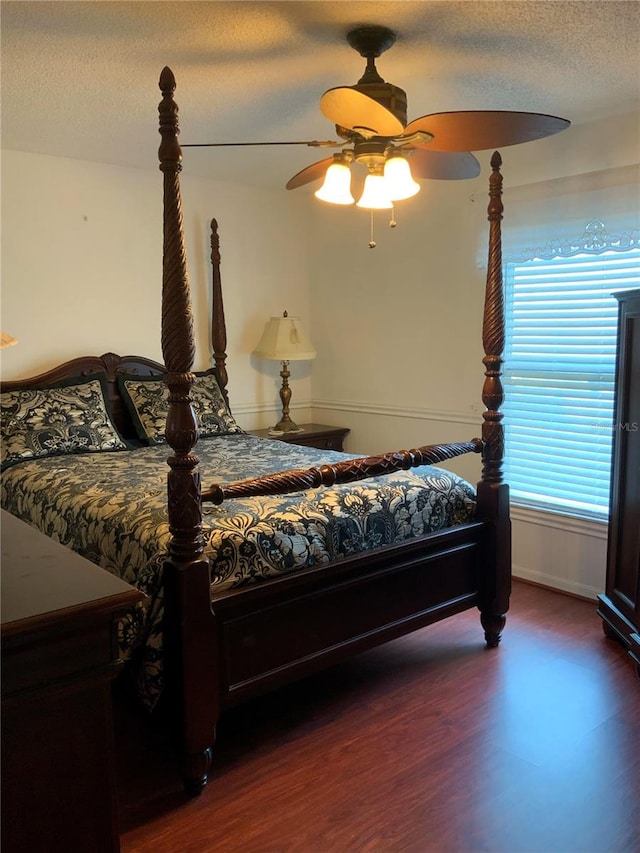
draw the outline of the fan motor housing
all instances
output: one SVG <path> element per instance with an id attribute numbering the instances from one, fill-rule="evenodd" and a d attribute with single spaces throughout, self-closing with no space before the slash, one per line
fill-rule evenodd
<path id="1" fill-rule="evenodd" d="M 382 81 L 378 83 L 359 83 L 349 87 L 366 95 L 379 103 L 392 113 L 405 127 L 407 123 L 407 96 L 404 90 L 393 84 Z M 336 132 L 342 139 L 352 139 L 354 131 L 335 124 Z"/>
<path id="2" fill-rule="evenodd" d="M 405 91 L 399 87 L 391 83 L 383 82 L 375 82 L 373 83 L 359 83 L 351 87 L 376 101 L 390 111 L 402 123 L 403 127 L 407 125 L 407 96 Z"/>
<path id="3" fill-rule="evenodd" d="M 353 157 L 356 162 L 370 169 L 381 168 L 385 164 L 387 150 L 391 147 L 385 138 L 379 137 L 367 140 L 359 140 L 354 143 Z"/>

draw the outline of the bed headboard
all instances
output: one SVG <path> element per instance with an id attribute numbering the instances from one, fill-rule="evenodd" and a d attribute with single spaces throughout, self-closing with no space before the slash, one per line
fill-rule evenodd
<path id="1" fill-rule="evenodd" d="M 75 377 L 84 377 L 94 374 L 106 375 L 109 403 L 113 420 L 120 434 L 125 438 L 131 440 L 136 438 L 136 433 L 127 409 L 120 395 L 117 380 L 119 374 L 134 374 L 144 376 L 162 374 L 166 371 L 162 364 L 144 357 L 131 355 L 121 356 L 111 352 L 98 356 L 82 356 L 66 362 L 34 377 L 17 380 L 2 381 L 0 391 L 8 391 L 24 389 L 50 387 L 62 381 L 66 381 Z"/>

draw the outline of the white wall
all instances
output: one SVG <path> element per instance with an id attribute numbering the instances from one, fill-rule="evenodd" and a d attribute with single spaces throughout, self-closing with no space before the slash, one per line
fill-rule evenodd
<path id="1" fill-rule="evenodd" d="M 160 341 L 160 298 L 162 278 L 162 174 L 156 170 L 138 170 L 13 151 L 2 152 L 2 327 L 20 340 L 19 345 L 3 351 L 2 378 L 34 375 L 77 355 L 102 353 L 141 354 L 162 361 Z M 181 179 L 184 221 L 197 342 L 196 370 L 210 366 L 209 328 L 211 279 L 209 222 L 214 215 L 219 222 L 228 340 L 230 393 L 239 421 L 246 427 L 270 425 L 279 406 L 279 363 L 256 361 L 251 355 L 269 316 L 286 310 L 309 321 L 308 255 L 305 200 L 292 194 L 190 178 L 184 173 Z M 309 419 L 310 371 L 306 365 L 292 365 L 293 409 L 302 408 L 293 416 Z"/>
<path id="2" fill-rule="evenodd" d="M 315 419 L 351 427 L 346 449 L 360 454 L 442 441 L 459 441 L 479 434 L 482 406 L 480 399 L 483 375 L 480 329 L 485 274 L 487 235 L 486 208 L 490 152 L 479 155 L 483 168 L 481 178 L 460 182 L 429 182 L 415 199 L 398 204 L 396 230 L 383 226 L 385 214 L 377 214 L 377 247 L 369 250 L 369 214 L 315 204 L 311 273 L 312 334 L 319 354 L 312 375 Z M 514 574 L 590 598 L 604 589 L 606 551 L 606 525 L 514 508 Z M 572 128 L 553 138 L 502 150 L 506 231 L 509 226 L 509 187 L 639 162 L 639 116 L 635 113 Z M 479 459 L 465 456 L 448 465 L 473 481 L 479 479 Z"/>
<path id="3" fill-rule="evenodd" d="M 476 239 L 486 234 L 486 206 L 471 202 L 472 192 L 487 188 L 484 177 L 468 182 L 429 182 L 416 197 L 397 206 L 397 228 L 390 229 L 385 211 L 375 215 L 376 248 L 369 249 L 369 214 L 355 209 L 335 210 L 319 204 L 314 207 L 316 235 L 313 245 L 311 308 L 313 337 L 318 353 L 313 375 L 314 411 L 324 420 L 351 427 L 347 447 L 354 452 L 372 453 L 441 441 L 467 440 L 479 434 L 482 406 L 480 397 L 483 373 L 481 338 L 481 323 L 485 272 L 477 264 Z M 480 471 L 478 458 L 470 457 L 451 462 L 451 466 L 477 481 Z"/>

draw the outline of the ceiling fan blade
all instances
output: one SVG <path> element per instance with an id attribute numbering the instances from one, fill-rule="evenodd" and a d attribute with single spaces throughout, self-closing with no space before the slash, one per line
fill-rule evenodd
<path id="1" fill-rule="evenodd" d="M 570 125 L 569 121 L 558 117 L 535 113 L 504 111 L 460 111 L 441 113 L 419 117 L 408 124 L 405 130 L 405 135 L 420 130 L 433 134 L 434 138 L 429 146 L 432 150 L 449 152 L 476 151 L 494 148 L 499 148 L 543 138 L 562 131 Z"/>
<path id="2" fill-rule="evenodd" d="M 481 170 L 480 164 L 473 154 L 469 152 L 451 152 L 433 151 L 426 148 L 414 148 L 408 159 L 414 178 L 424 178 L 438 180 L 459 180 L 477 177 Z M 411 150 L 412 146 L 402 146 L 406 150 Z"/>
<path id="3" fill-rule="evenodd" d="M 393 137 L 403 133 L 404 128 L 402 122 L 390 111 L 375 100 L 352 87 L 338 87 L 327 90 L 320 98 L 320 108 L 325 117 L 337 125 L 357 132 L 364 136 L 371 135 L 387 137 Z"/>
<path id="4" fill-rule="evenodd" d="M 311 182 L 323 178 L 328 168 L 334 161 L 333 155 L 308 166 L 303 169 L 290 178 L 286 185 L 286 189 L 292 190 Z"/>
<path id="5" fill-rule="evenodd" d="M 344 142 L 339 142 L 335 140 L 306 140 L 302 141 L 264 141 L 242 142 L 208 143 L 180 143 L 180 148 L 215 147 L 238 147 L 263 146 L 304 145 L 308 147 L 339 147 L 345 144 Z"/>

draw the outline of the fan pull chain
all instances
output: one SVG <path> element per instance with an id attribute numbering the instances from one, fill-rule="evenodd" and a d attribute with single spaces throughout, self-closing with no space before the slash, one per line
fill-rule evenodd
<path id="1" fill-rule="evenodd" d="M 376 248 L 377 244 L 374 238 L 374 211 L 372 208 L 370 211 L 370 235 L 369 248 L 372 249 Z M 391 214 L 389 224 L 389 228 L 394 228 L 397 226 L 397 222 L 395 218 L 395 206 L 391 206 Z"/>

